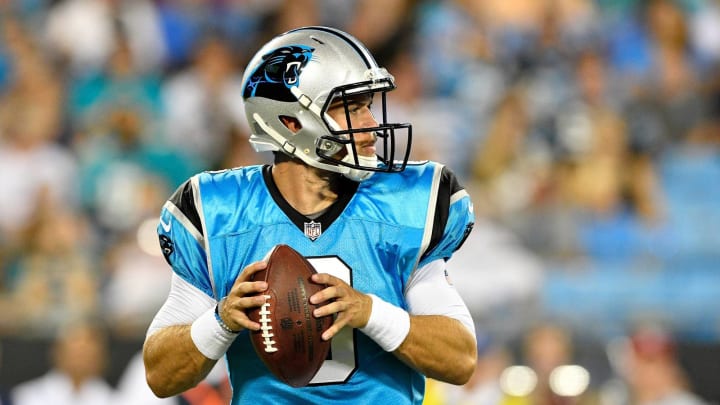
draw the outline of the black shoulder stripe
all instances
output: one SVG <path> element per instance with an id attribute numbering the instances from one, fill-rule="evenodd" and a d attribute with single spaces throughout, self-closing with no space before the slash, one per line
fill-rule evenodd
<path id="1" fill-rule="evenodd" d="M 180 186 L 169 199 L 188 219 L 199 232 L 203 235 L 203 230 L 198 211 L 195 205 L 194 194 L 191 181 L 188 180 Z"/>
<path id="2" fill-rule="evenodd" d="M 464 188 L 459 183 L 456 176 L 448 167 L 444 166 L 442 170 L 435 210 L 433 228 L 429 245 L 427 251 L 432 251 L 440 241 L 443 235 L 448 219 L 451 196 Z"/>

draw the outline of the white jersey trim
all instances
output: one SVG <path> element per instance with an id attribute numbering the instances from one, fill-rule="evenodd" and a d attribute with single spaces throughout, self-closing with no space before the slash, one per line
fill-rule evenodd
<path id="1" fill-rule="evenodd" d="M 212 291 L 215 297 L 217 297 L 217 293 L 214 276 L 211 256 L 210 245 L 209 241 L 207 237 L 209 235 L 205 220 L 204 209 L 201 196 L 199 175 L 196 175 L 191 178 L 191 182 L 193 190 L 194 201 L 200 220 L 202 228 L 202 234 L 206 236 L 204 239 L 204 246 L 207 257 L 207 269 Z"/>
<path id="2" fill-rule="evenodd" d="M 205 246 L 204 238 L 200 231 L 196 228 L 183 212 L 173 203 L 171 201 L 167 201 L 164 205 L 163 209 L 164 208 L 180 222 L 200 245 Z"/>

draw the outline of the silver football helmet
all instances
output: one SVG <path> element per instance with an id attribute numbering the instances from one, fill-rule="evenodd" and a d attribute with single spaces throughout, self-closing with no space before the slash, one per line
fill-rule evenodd
<path id="1" fill-rule="evenodd" d="M 395 88 L 394 79 L 385 69 L 380 67 L 363 44 L 345 32 L 330 27 L 302 27 L 289 31 L 274 38 L 258 51 L 248 64 L 243 79 L 243 94 L 246 114 L 252 130 L 250 141 L 256 151 L 281 151 L 314 167 L 339 173 L 355 181 L 365 180 L 375 172 L 400 172 L 406 167 L 411 145 L 411 124 L 387 123 L 386 93 Z M 353 128 L 350 122 L 349 101 L 359 96 L 367 95 L 374 96 L 377 92 L 381 97 L 373 97 L 373 114 L 378 125 L 374 127 Z M 358 155 L 353 134 L 369 132 L 377 136 L 376 156 L 369 157 Z M 341 103 L 345 108 L 346 130 L 327 114 L 330 104 L 337 105 Z M 302 127 L 294 133 L 283 124 L 281 117 L 295 118 Z M 406 132 L 407 141 L 396 142 L 396 133 Z"/>

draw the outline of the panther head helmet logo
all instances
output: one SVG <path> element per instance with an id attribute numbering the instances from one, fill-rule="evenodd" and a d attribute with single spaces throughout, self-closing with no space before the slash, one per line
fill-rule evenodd
<path id="1" fill-rule="evenodd" d="M 260 64 L 252 73 L 246 81 L 242 98 L 255 97 L 264 97 L 276 100 L 291 102 L 297 100 L 290 91 L 291 87 L 299 85 L 299 77 L 302 70 L 311 59 L 314 48 L 303 45 L 289 45 L 274 50 L 264 55 Z"/>

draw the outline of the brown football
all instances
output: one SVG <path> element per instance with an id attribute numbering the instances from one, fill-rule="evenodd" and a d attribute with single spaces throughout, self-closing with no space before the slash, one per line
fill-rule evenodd
<path id="1" fill-rule="evenodd" d="M 326 287 L 312 282 L 310 278 L 316 271 L 306 259 L 290 246 L 281 244 L 276 246 L 269 255 L 267 268 L 252 275 L 254 281 L 265 280 L 268 284 L 268 289 L 263 293 L 266 297 L 266 302 L 263 306 L 247 311 L 249 319 L 261 324 L 261 329 L 250 333 L 252 344 L 256 352 L 270 371 L 279 379 L 294 387 L 306 386 L 315 375 L 328 355 L 330 348 L 330 341 L 323 341 L 321 335 L 332 324 L 332 315 L 316 319 L 312 314 L 313 310 L 319 306 L 309 303 L 309 297 Z"/>

